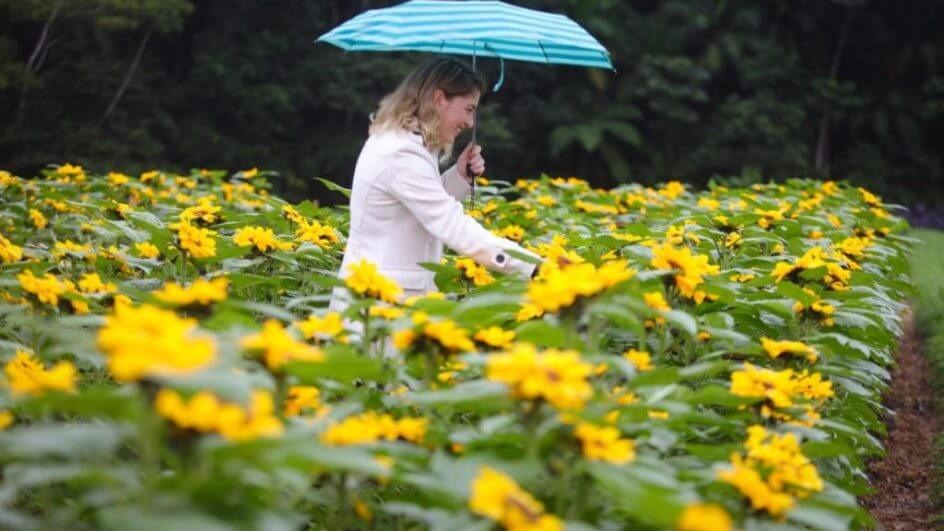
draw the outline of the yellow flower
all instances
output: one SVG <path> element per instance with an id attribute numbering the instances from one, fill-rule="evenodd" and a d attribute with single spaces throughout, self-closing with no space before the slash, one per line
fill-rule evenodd
<path id="1" fill-rule="evenodd" d="M 292 222 L 296 224 L 301 224 L 307 220 L 294 206 L 286 204 L 282 206 L 282 215 L 287 219 Z"/>
<path id="2" fill-rule="evenodd" d="M 396 349 L 402 351 L 410 347 L 417 339 L 417 333 L 412 329 L 407 329 L 399 330 L 393 334 L 392 339 L 393 344 Z"/>
<path id="3" fill-rule="evenodd" d="M 648 418 L 656 420 L 664 420 L 670 418 L 670 413 L 666 411 L 656 410 L 651 410 L 647 412 Z"/>
<path id="4" fill-rule="evenodd" d="M 469 508 L 472 512 L 486 517 L 502 525 L 508 530 L 553 531 L 561 531 L 564 527 L 563 522 L 555 516 L 544 513 L 543 505 L 520 487 L 508 476 L 499 471 L 484 465 L 472 483 Z"/>
<path id="5" fill-rule="evenodd" d="M 731 517 L 728 514 L 721 506 L 714 504 L 693 503 L 687 505 L 680 516 L 676 524 L 676 531 L 730 531 L 733 525 Z"/>
<path id="6" fill-rule="evenodd" d="M 107 178 L 109 185 L 114 186 L 119 186 L 128 183 L 130 178 L 126 175 L 122 173 L 118 172 L 110 172 L 107 174 Z"/>
<path id="7" fill-rule="evenodd" d="M 574 431 L 576 437 L 581 440 L 583 455 L 589 459 L 602 461 L 617 464 L 625 464 L 635 460 L 635 445 L 633 440 L 620 438 L 620 433 L 616 428 L 608 426 L 597 426 L 589 423 L 579 422 Z"/>
<path id="8" fill-rule="evenodd" d="M 324 353 L 317 348 L 297 340 L 284 328 L 280 322 L 274 319 L 269 319 L 264 324 L 261 332 L 248 335 L 242 339 L 241 346 L 248 350 L 261 353 L 266 366 L 270 369 L 276 370 L 286 363 L 293 361 L 318 362 L 325 359 Z"/>
<path id="9" fill-rule="evenodd" d="M 744 464 L 740 457 L 735 454 L 732 458 L 732 470 L 722 471 L 717 475 L 721 480 L 732 485 L 749 499 L 753 508 L 759 510 L 765 510 L 775 516 L 781 516 L 794 506 L 794 498 L 790 495 L 775 491 L 768 486 L 757 471 Z"/>
<path id="10" fill-rule="evenodd" d="M 504 237 L 517 242 L 520 242 L 524 236 L 525 233 L 523 228 L 518 225 L 510 225 L 496 231 L 494 232 L 499 236 Z"/>
<path id="11" fill-rule="evenodd" d="M 336 312 L 328 312 L 322 317 L 312 314 L 304 321 L 296 322 L 295 325 L 306 339 L 321 339 L 337 337 L 343 335 L 344 331 L 343 319 L 340 313 Z"/>
<path id="12" fill-rule="evenodd" d="M 834 396 L 831 381 L 823 380 L 821 373 L 809 373 L 805 370 L 797 375 L 795 391 L 810 400 L 822 400 Z"/>
<path id="13" fill-rule="evenodd" d="M 527 248 L 545 258 L 545 264 L 551 265 L 580 263 L 586 261 L 574 251 L 566 249 L 565 246 L 568 242 L 567 238 L 559 234 L 555 234 L 550 243 L 541 243 L 536 246 L 526 245 Z"/>
<path id="14" fill-rule="evenodd" d="M 881 199 L 867 190 L 860 187 L 856 189 L 860 192 L 860 193 L 864 202 L 870 206 L 877 207 L 882 205 Z"/>
<path id="15" fill-rule="evenodd" d="M 453 381 L 458 371 L 466 370 L 468 366 L 466 363 L 458 361 L 450 360 L 443 366 L 441 371 L 437 374 L 437 380 L 441 382 L 446 383 Z"/>
<path id="16" fill-rule="evenodd" d="M 716 210 L 720 207 L 720 203 L 718 200 L 708 197 L 700 197 L 696 204 L 701 207 L 708 209 L 710 211 Z"/>
<path id="17" fill-rule="evenodd" d="M 179 218 L 181 222 L 191 224 L 194 222 L 200 222 L 206 224 L 214 223 L 219 220 L 219 213 L 222 208 L 214 203 L 216 197 L 210 196 L 199 198 L 196 205 L 187 208 L 180 212 Z"/>
<path id="18" fill-rule="evenodd" d="M 180 247 L 194 258 L 210 258 L 216 256 L 216 241 L 214 237 L 216 233 L 208 229 L 196 227 L 186 222 L 182 222 L 177 226 L 178 234 L 178 240 Z"/>
<path id="19" fill-rule="evenodd" d="M 763 509 L 775 516 L 780 516 L 793 505 L 793 497 L 804 497 L 813 492 L 821 491 L 824 486 L 816 468 L 807 457 L 802 454 L 798 439 L 793 433 L 779 434 L 768 432 L 763 426 L 755 425 L 748 428 L 748 436 L 744 443 L 746 454 L 732 454 L 732 468 L 719 474 L 720 479 L 733 485 L 751 500 L 752 506 L 756 509 Z"/>
<path id="20" fill-rule="evenodd" d="M 389 303 L 396 303 L 402 292 L 402 288 L 389 278 L 382 275 L 374 264 L 362 259 L 359 263 L 351 264 L 348 269 L 349 274 L 345 279 L 347 286 L 356 293 L 360 295 L 379 299 Z"/>
<path id="21" fill-rule="evenodd" d="M 581 409 L 585 403 L 593 394 L 593 389 L 587 380 L 593 369 L 592 365 L 582 361 L 577 351 L 552 349 L 539 353 L 531 344 L 518 344 L 510 351 L 492 355 L 487 360 L 487 378 L 505 383 L 510 386 L 514 395 L 524 399 L 543 399 L 559 409 Z"/>
<path id="22" fill-rule="evenodd" d="M 640 371 L 648 371 L 653 369 L 651 362 L 651 358 L 649 353 L 644 351 L 639 351 L 634 349 L 630 349 L 623 353 L 623 358 L 631 363 Z"/>
<path id="23" fill-rule="evenodd" d="M 61 176 L 68 177 L 77 177 L 85 175 L 85 171 L 82 167 L 77 165 L 73 165 L 69 163 L 64 164 L 59 166 L 56 170 L 56 174 Z"/>
<path id="24" fill-rule="evenodd" d="M 614 214 L 612 215 L 620 214 L 618 208 L 612 205 L 600 204 L 577 199 L 574 203 L 575 207 L 583 212 L 601 214 Z"/>
<path id="25" fill-rule="evenodd" d="M 228 440 L 240 441 L 255 439 L 261 437 L 277 437 L 283 433 L 282 423 L 274 414 L 274 402 L 270 392 L 257 389 L 251 393 L 249 408 L 245 408 L 240 405 L 222 402 L 214 395 L 204 390 L 196 394 L 188 401 L 172 390 L 162 389 L 155 398 L 155 410 L 181 428 L 190 429 L 204 433 L 216 432 Z"/>
<path id="26" fill-rule="evenodd" d="M 799 354 L 804 355 L 810 363 L 816 362 L 818 358 L 818 353 L 815 348 L 798 341 L 778 341 L 772 340 L 766 337 L 761 337 L 762 348 L 774 359 L 785 353 Z"/>
<path id="27" fill-rule="evenodd" d="M 59 241 L 54 244 L 53 255 L 58 259 L 65 255 L 70 253 L 84 255 L 91 251 L 91 244 L 81 244 L 68 240 L 63 241 Z"/>
<path id="28" fill-rule="evenodd" d="M 541 205 L 547 207 L 553 206 L 558 203 L 552 196 L 544 194 L 546 195 L 541 195 L 536 198 L 537 202 Z"/>
<path id="29" fill-rule="evenodd" d="M 4 368 L 8 386 L 14 395 L 23 395 L 40 396 L 49 390 L 68 392 L 75 392 L 76 369 L 69 361 L 59 361 L 53 368 L 46 369 L 40 361 L 25 351 L 17 350 L 14 358 L 7 363 Z"/>
<path id="30" fill-rule="evenodd" d="M 9 186 L 13 186 L 20 183 L 20 178 L 12 174 L 8 171 L 4 170 L 0 170 L 0 186 L 5 187 Z"/>
<path id="31" fill-rule="evenodd" d="M 675 199 L 685 193 L 685 185 L 678 181 L 669 181 L 663 185 L 663 187 L 657 192 L 661 195 L 669 199 Z"/>
<path id="32" fill-rule="evenodd" d="M 458 270 L 462 272 L 465 278 L 473 281 L 474 285 L 479 286 L 485 286 L 493 283 L 495 279 L 487 270 L 485 267 L 478 264 L 473 260 L 468 258 L 458 258 L 455 263 Z"/>
<path id="33" fill-rule="evenodd" d="M 175 391 L 168 389 L 162 389 L 156 394 L 154 407 L 158 414 L 174 422 L 174 424 L 184 429 L 190 429 L 204 433 L 215 431 L 218 421 L 221 404 L 218 398 L 208 391 L 202 391 L 191 397 L 188 401 Z"/>
<path id="34" fill-rule="evenodd" d="M 0 410 L 0 431 L 4 430 L 11 425 L 12 425 L 15 420 L 15 418 L 12 413 L 8 410 Z"/>
<path id="35" fill-rule="evenodd" d="M 28 214 L 31 221 L 36 228 L 41 229 L 45 228 L 47 226 L 48 222 L 45 216 L 39 210 L 35 209 L 30 209 Z"/>
<path id="36" fill-rule="evenodd" d="M 59 279 L 50 273 L 46 273 L 43 277 L 35 277 L 31 270 L 26 270 L 16 276 L 24 292 L 33 294 L 40 302 L 54 306 L 58 305 L 58 297 L 69 290 L 69 285 Z"/>
<path id="37" fill-rule="evenodd" d="M 523 303 L 516 314 L 516 322 L 522 322 L 527 321 L 541 316 L 546 312 L 538 305 L 530 303 Z"/>
<path id="38" fill-rule="evenodd" d="M 796 388 L 793 371 L 789 369 L 778 371 L 762 368 L 757 368 L 749 363 L 745 363 L 744 370 L 733 372 L 731 376 L 730 390 L 732 394 L 744 397 L 762 397 L 767 399 L 776 407 L 781 408 L 793 406 L 793 398 Z"/>
<path id="39" fill-rule="evenodd" d="M 295 234 L 297 239 L 303 241 L 312 243 L 324 249 L 328 248 L 340 241 L 338 234 L 332 227 L 322 224 L 315 220 L 309 222 L 301 217 L 298 222 L 299 226 L 296 230 Z"/>
<path id="40" fill-rule="evenodd" d="M 368 313 L 370 317 L 380 317 L 386 320 L 394 320 L 404 316 L 406 311 L 401 308 L 391 306 L 379 305 L 370 306 Z"/>
<path id="41" fill-rule="evenodd" d="M 316 411 L 321 407 L 320 398 L 320 392 L 318 388 L 313 386 L 291 386 L 288 390 L 283 410 L 286 416 L 296 416 L 307 410 Z"/>
<path id="42" fill-rule="evenodd" d="M 282 242 L 277 239 L 271 228 L 255 226 L 248 226 L 239 229 L 234 233 L 233 238 L 234 243 L 241 247 L 254 246 L 259 252 L 266 252 L 272 250 L 290 250 L 294 246 L 289 242 Z"/>
<path id="43" fill-rule="evenodd" d="M 528 284 L 528 302 L 542 312 L 549 311 L 553 312 L 572 305 L 581 297 L 589 297 L 633 277 L 636 271 L 629 268 L 625 260 L 617 260 L 603 263 L 599 269 L 587 262 L 566 265 L 559 268 L 542 269 L 541 273 Z"/>
<path id="44" fill-rule="evenodd" d="M 271 393 L 263 390 L 255 390 L 251 393 L 249 408 L 224 407 L 221 411 L 217 431 L 226 439 L 238 441 L 250 440 L 262 437 L 276 437 L 281 435 L 284 430 L 282 423 L 275 415 L 275 403 Z"/>
<path id="45" fill-rule="evenodd" d="M 356 445 L 372 443 L 383 439 L 389 441 L 401 439 L 416 443 L 421 443 L 425 437 L 428 424 L 428 419 L 420 417 L 404 417 L 400 419 L 395 419 L 388 414 L 379 414 L 373 411 L 369 411 L 358 415 L 348 417 L 342 421 L 333 423 L 326 431 L 321 434 L 320 439 L 325 444 L 336 446 Z"/>
<path id="46" fill-rule="evenodd" d="M 729 278 L 732 282 L 748 282 L 756 277 L 756 275 L 752 273 L 737 273 L 732 274 Z"/>
<path id="47" fill-rule="evenodd" d="M 724 244 L 726 248 L 732 248 L 741 245 L 742 239 L 740 233 L 736 232 L 731 232 L 725 237 Z"/>
<path id="48" fill-rule="evenodd" d="M 492 326 L 485 329 L 479 330 L 473 337 L 475 340 L 495 348 L 503 348 L 509 346 L 514 340 L 515 336 L 515 332 L 510 330 L 505 330 L 497 326 Z"/>
<path id="49" fill-rule="evenodd" d="M 89 294 L 100 293 L 112 293 L 117 291 L 117 286 L 110 282 L 104 284 L 98 274 L 93 272 L 85 275 L 79 280 L 78 285 L 81 292 Z"/>
<path id="50" fill-rule="evenodd" d="M 188 374 L 204 368 L 214 360 L 216 353 L 213 340 L 206 337 L 193 337 L 198 323 L 193 319 L 182 319 L 172 312 L 148 305 L 135 308 L 124 304 L 115 304 L 115 314 L 105 317 L 105 324 L 98 332 L 97 344 L 108 358 L 108 365 L 111 373 L 118 381 L 134 381 L 150 376 Z"/>
<path id="51" fill-rule="evenodd" d="M 647 306 L 658 311 L 670 311 L 671 308 L 665 299 L 663 294 L 660 290 L 659 292 L 650 292 L 643 295 L 644 300 Z"/>
<path id="52" fill-rule="evenodd" d="M 766 229 L 770 227 L 775 222 L 784 220 L 783 214 L 786 209 L 774 210 L 755 209 L 754 213 L 761 216 L 757 222 L 760 227 Z"/>
<path id="53" fill-rule="evenodd" d="M 183 287 L 172 281 L 166 283 L 162 289 L 152 293 L 158 300 L 177 307 L 196 305 L 208 306 L 213 303 L 226 300 L 229 280 L 225 277 L 221 276 L 208 281 L 202 278 L 197 279 L 187 287 Z"/>
<path id="54" fill-rule="evenodd" d="M 163 181 L 163 176 L 156 170 L 153 170 L 144 172 L 139 176 L 139 180 L 144 183 L 147 183 L 155 180 L 159 178 Z"/>
<path id="55" fill-rule="evenodd" d="M 689 298 L 694 298 L 696 294 L 696 287 L 704 282 L 703 276 L 717 274 L 720 270 L 719 266 L 708 264 L 708 256 L 702 255 L 693 255 L 690 249 L 686 247 L 677 248 L 668 243 L 653 247 L 653 257 L 650 264 L 657 269 L 664 270 L 675 270 L 674 282 L 682 295 Z"/>
<path id="56" fill-rule="evenodd" d="M 21 247 L 14 245 L 11 241 L 6 239 L 4 236 L 0 235 L 0 262 L 5 263 L 13 263 L 21 260 L 23 255 Z"/>
<path id="57" fill-rule="evenodd" d="M 151 259 L 157 259 L 160 255 L 160 251 L 157 246 L 149 242 L 138 242 L 133 245 L 137 253 L 140 258 Z"/>
<path id="58" fill-rule="evenodd" d="M 359 519 L 363 521 L 368 523 L 372 521 L 372 514 L 370 509 L 368 505 L 361 500 L 358 499 L 354 501 L 354 510 Z"/>
<path id="59" fill-rule="evenodd" d="M 423 326 L 423 334 L 427 337 L 434 339 L 445 348 L 451 351 L 461 351 L 466 352 L 475 350 L 475 345 L 468 336 L 468 331 L 458 327 L 454 321 L 446 319 L 441 321 L 429 322 Z"/>

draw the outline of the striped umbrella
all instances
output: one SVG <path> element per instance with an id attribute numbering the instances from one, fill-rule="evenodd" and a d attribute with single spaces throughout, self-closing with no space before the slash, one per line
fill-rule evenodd
<path id="1" fill-rule="evenodd" d="M 499 58 L 502 66 L 500 77 L 493 90 L 500 88 L 504 75 L 504 59 L 609 69 L 614 70 L 608 51 L 593 37 L 569 17 L 524 8 L 497 1 L 412 0 L 393 7 L 366 11 L 318 38 L 316 42 L 327 42 L 349 51 L 418 51 Z"/>
<path id="2" fill-rule="evenodd" d="M 458 1 L 434 0 L 412 0 L 392 7 L 366 11 L 319 37 L 315 42 L 327 42 L 349 51 L 419 51 L 472 56 L 474 68 L 477 56 L 494 57 L 500 59 L 500 75 L 492 91 L 498 91 L 504 80 L 504 59 L 551 64 L 561 64 L 615 70 L 606 49 L 585 30 L 568 17 L 524 8 L 499 1 L 476 0 Z M 471 135 L 475 143 L 477 119 Z"/>

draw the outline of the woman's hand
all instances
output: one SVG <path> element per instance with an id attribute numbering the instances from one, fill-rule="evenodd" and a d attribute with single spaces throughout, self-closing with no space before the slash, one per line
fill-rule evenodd
<path id="1" fill-rule="evenodd" d="M 474 144 L 470 142 L 458 157 L 457 162 L 457 168 L 460 174 L 465 180 L 471 184 L 474 178 L 485 173 L 485 160 L 481 154 L 481 146 Z"/>

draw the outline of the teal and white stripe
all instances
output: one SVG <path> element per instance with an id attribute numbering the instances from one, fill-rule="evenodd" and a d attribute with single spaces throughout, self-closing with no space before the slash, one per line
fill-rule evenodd
<path id="1" fill-rule="evenodd" d="M 370 10 L 359 15 L 318 38 L 319 42 L 327 42 L 349 51 L 420 51 L 449 54 L 468 55 L 552 64 L 562 64 L 598 68 L 613 69 L 609 54 L 603 46 L 586 31 L 566 16 L 541 12 L 512 5 L 499 1 L 471 1 L 413 0 L 390 8 Z"/>

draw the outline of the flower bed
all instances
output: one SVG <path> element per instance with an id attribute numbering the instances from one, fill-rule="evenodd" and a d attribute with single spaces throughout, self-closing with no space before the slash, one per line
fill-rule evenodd
<path id="1" fill-rule="evenodd" d="M 597 191 L 578 179 L 548 178 L 514 183 L 480 180 L 481 204 L 470 213 L 492 231 L 520 242 L 544 258 L 538 276 L 529 282 L 492 273 L 458 256 L 430 265 L 441 291 L 404 300 L 399 287 L 366 261 L 335 277 L 344 244 L 346 212 L 305 202 L 293 206 L 270 194 L 264 171 L 93 175 L 67 164 L 28 181 L 0 171 L 1 352 L 4 365 L 0 442 L 4 481 L 0 522 L 11 528 L 55 526 L 214 529 L 376 528 L 381 529 L 765 529 L 861 527 L 871 521 L 856 499 L 869 489 L 862 461 L 881 452 L 881 393 L 887 384 L 908 284 L 906 222 L 890 214 L 877 196 L 849 185 L 808 180 L 695 193 L 678 183 Z M 325 312 L 329 291 L 340 284 L 358 299 L 343 316 Z"/>

